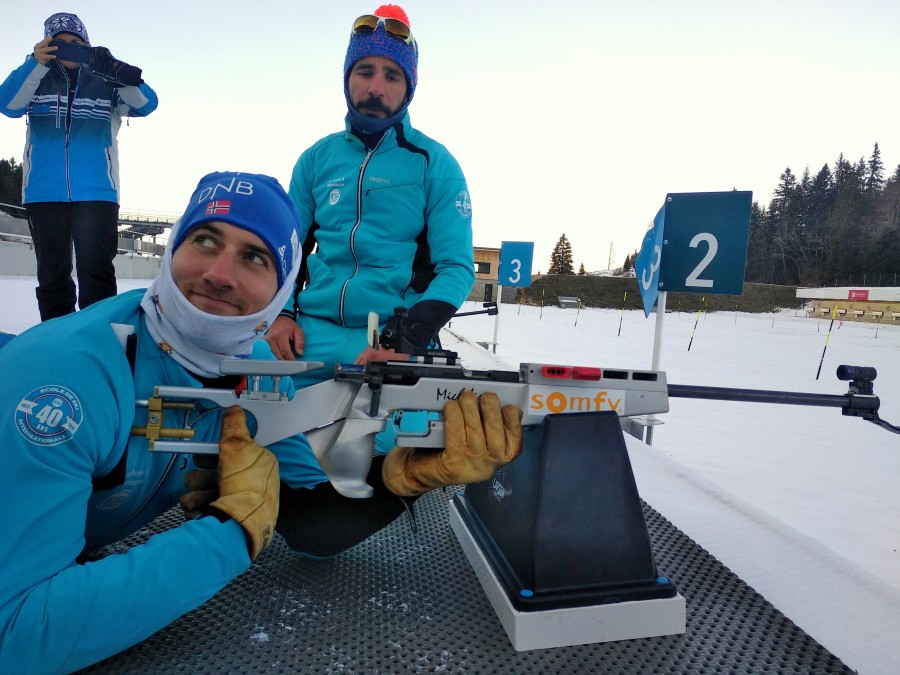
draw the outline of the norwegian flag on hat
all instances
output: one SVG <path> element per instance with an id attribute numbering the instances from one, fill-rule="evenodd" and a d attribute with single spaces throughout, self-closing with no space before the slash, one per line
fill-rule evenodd
<path id="1" fill-rule="evenodd" d="M 201 224 L 213 221 L 219 221 L 247 230 L 260 238 L 269 249 L 276 262 L 279 288 L 287 279 L 300 249 L 299 241 L 303 228 L 291 199 L 276 179 L 266 175 L 228 171 L 211 173 L 201 178 L 182 217 L 177 221 L 169 240 L 169 248 L 173 252 L 181 245 L 188 233 Z"/>
<path id="2" fill-rule="evenodd" d="M 207 203 L 205 215 L 228 214 L 231 210 L 231 200 L 215 200 Z"/>

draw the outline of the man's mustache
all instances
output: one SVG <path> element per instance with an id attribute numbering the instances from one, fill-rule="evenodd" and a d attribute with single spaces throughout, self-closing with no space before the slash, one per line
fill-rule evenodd
<path id="1" fill-rule="evenodd" d="M 380 112 L 389 115 L 393 112 L 382 101 L 382 100 L 376 97 L 371 97 L 360 103 L 356 106 L 360 111 L 367 110 L 375 112 Z"/>

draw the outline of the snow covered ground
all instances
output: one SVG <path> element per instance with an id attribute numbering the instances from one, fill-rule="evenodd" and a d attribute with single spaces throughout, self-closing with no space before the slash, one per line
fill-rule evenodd
<path id="1" fill-rule="evenodd" d="M 736 504 L 774 525 L 789 549 L 830 552 L 851 578 L 877 595 L 881 589 L 890 609 L 900 592 L 900 437 L 860 419 L 841 416 L 840 409 L 673 398 L 641 467 L 636 466 L 639 487 L 654 457 L 687 476 L 721 496 L 719 503 Z M 819 380 L 815 378 L 831 321 L 806 317 L 802 311 L 787 310 L 765 315 L 726 312 L 700 315 L 671 313 L 666 315 L 660 366 L 671 383 L 834 394 L 845 394 L 848 386 L 834 376 L 838 364 L 874 366 L 878 371 L 874 392 L 881 398 L 880 417 L 900 426 L 900 325 L 834 322 Z M 521 361 L 637 369 L 650 369 L 656 317 L 645 318 L 642 312 L 505 305 L 501 309 L 497 355 L 514 369 Z M 19 333 L 38 321 L 33 277 L 0 277 L 0 331 Z M 454 319 L 448 328 L 471 341 L 492 341 L 496 319 L 483 315 Z M 828 640 L 835 632 L 848 639 L 846 625 L 857 611 L 866 616 L 865 604 L 839 617 L 821 617 L 825 633 L 810 633 L 856 668 L 856 655 L 835 650 Z M 722 532 L 727 527 L 718 522 L 709 526 L 710 539 L 733 537 L 738 546 L 754 547 L 750 531 Z M 874 655 L 875 668 L 861 667 L 862 672 L 877 672 L 895 650 Z M 146 286 L 146 281 L 119 279 L 119 291 Z M 755 587 L 796 621 L 793 613 L 770 597 L 763 578 Z M 689 498 L 686 493 L 665 496 L 673 508 Z M 686 532 L 718 556 L 721 552 L 686 528 Z M 647 500 L 684 530 L 684 525 L 653 501 Z M 738 555 L 726 563 L 743 576 Z M 461 311 L 481 309 L 470 302 Z M 883 603 L 869 618 L 885 612 Z M 817 583 L 810 565 L 810 583 Z"/>

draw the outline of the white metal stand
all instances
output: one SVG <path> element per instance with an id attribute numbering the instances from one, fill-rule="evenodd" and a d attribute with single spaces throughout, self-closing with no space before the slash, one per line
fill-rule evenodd
<path id="1" fill-rule="evenodd" d="M 461 516 L 455 503 L 449 504 L 449 521 L 460 544 L 513 646 L 518 651 L 540 649 L 678 634 L 683 634 L 686 629 L 686 600 L 679 594 L 671 598 L 643 600 L 579 607 L 526 612 L 515 609 L 482 551 Z"/>

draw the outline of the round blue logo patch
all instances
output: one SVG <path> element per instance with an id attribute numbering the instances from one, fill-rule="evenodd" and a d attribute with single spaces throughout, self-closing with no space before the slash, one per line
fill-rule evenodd
<path id="1" fill-rule="evenodd" d="M 20 401 L 15 412 L 15 424 L 21 435 L 31 443 L 43 446 L 53 446 L 67 441 L 73 437 L 83 420 L 83 408 L 77 396 L 68 388 L 57 385 L 47 385 L 35 389 Z"/>
<path id="2" fill-rule="evenodd" d="M 468 193 L 466 191 L 462 191 L 457 196 L 455 204 L 457 210 L 463 218 L 470 218 L 472 211 L 472 207 Z"/>

